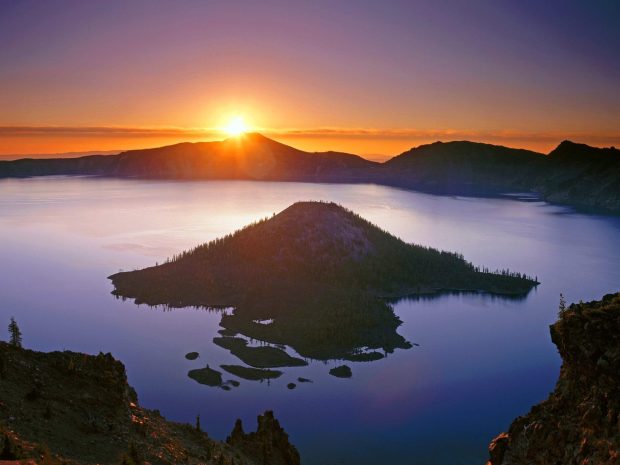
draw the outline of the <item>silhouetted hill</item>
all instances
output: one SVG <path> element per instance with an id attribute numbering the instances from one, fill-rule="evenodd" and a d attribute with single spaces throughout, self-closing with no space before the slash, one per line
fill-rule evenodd
<path id="1" fill-rule="evenodd" d="M 235 179 L 321 181 L 353 181 L 362 176 L 364 171 L 375 164 L 355 155 L 334 152 L 316 153 L 305 152 L 275 141 L 256 133 L 252 133 L 216 142 L 182 143 L 153 149 L 132 150 L 109 156 L 90 156 L 71 159 L 58 159 L 38 160 L 28 159 L 9 162 L 0 162 L 0 177 L 70 174 L 79 174 L 130 177 L 188 179 Z"/>
<path id="2" fill-rule="evenodd" d="M 236 307 L 234 313 L 223 317 L 222 325 L 252 337 L 293 346 L 300 354 L 320 358 L 344 356 L 361 347 L 392 349 L 409 345 L 394 332 L 400 322 L 384 299 L 414 294 L 453 290 L 483 291 L 500 294 L 525 294 L 536 284 L 534 280 L 518 274 L 483 272 L 456 254 L 406 243 L 334 203 L 299 202 L 272 217 L 246 227 L 232 234 L 183 253 L 167 263 L 137 271 L 117 273 L 111 277 L 117 295 L 132 298 L 151 305 Z M 255 323 L 260 320 L 274 320 L 270 325 Z"/>
<path id="3" fill-rule="evenodd" d="M 620 151 L 614 148 L 597 148 L 568 141 L 563 142 L 547 156 L 534 152 L 487 144 L 460 141 L 444 143 L 439 142 L 414 148 L 384 163 L 380 168 L 383 173 L 378 182 L 391 185 L 435 193 L 482 195 L 489 195 L 518 191 L 525 191 L 535 193 L 548 202 L 573 206 L 579 209 L 620 215 Z"/>
<path id="4" fill-rule="evenodd" d="M 550 202 L 569 205 L 580 209 L 620 215 L 620 156 L 615 148 L 601 149 L 564 141 L 547 156 L 536 152 L 468 141 L 438 142 L 414 148 L 383 163 L 372 162 L 355 155 L 335 152 L 311 153 L 302 151 L 257 134 L 248 134 L 218 142 L 184 143 L 159 148 L 127 151 L 117 155 L 102 156 L 98 155 L 67 159 L 27 159 L 12 161 L 0 161 L 0 177 L 20 177 L 46 175 L 90 175 L 124 177 L 179 179 L 245 179 L 254 180 L 352 183 L 369 182 L 441 194 L 478 195 L 496 195 L 508 192 L 531 192 Z"/>
<path id="5" fill-rule="evenodd" d="M 577 206 L 582 209 L 620 214 L 620 150 L 613 148 L 597 148 L 582 144 L 578 144 L 568 141 L 564 141 L 548 155 L 546 168 L 544 177 L 540 177 L 536 189 L 550 202 Z"/>
<path id="6" fill-rule="evenodd" d="M 476 194 L 498 193 L 510 190 L 527 188 L 530 178 L 541 170 L 546 156 L 537 152 L 494 145 L 464 141 L 440 142 L 419 146 L 389 160 L 382 167 L 386 173 L 385 180 L 389 184 L 439 193 Z"/>
<path id="7" fill-rule="evenodd" d="M 581 163 L 594 161 L 599 162 L 620 161 L 620 151 L 614 147 L 606 148 L 599 148 L 566 140 L 560 143 L 555 149 L 550 152 L 548 156 L 550 160 L 556 161 Z"/>
<path id="8" fill-rule="evenodd" d="M 563 360 L 559 378 L 555 388 L 547 400 L 533 407 L 529 413 L 514 420 L 507 432 L 500 435 L 491 443 L 489 465 L 516 465 L 549 464 L 577 465 L 588 464 L 607 465 L 618 464 L 620 452 L 620 294 L 609 294 L 599 301 L 575 304 L 560 312 L 560 319 L 550 327 L 551 337 Z"/>

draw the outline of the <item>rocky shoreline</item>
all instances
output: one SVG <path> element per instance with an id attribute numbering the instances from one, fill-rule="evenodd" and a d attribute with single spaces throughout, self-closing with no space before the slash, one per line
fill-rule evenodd
<path id="1" fill-rule="evenodd" d="M 271 411 L 258 417 L 258 431 L 245 434 L 238 420 L 227 443 L 211 439 L 200 427 L 167 421 L 158 411 L 145 409 L 139 405 L 135 391 L 128 385 L 124 365 L 109 354 L 89 355 L 65 351 L 46 353 L 31 351 L 0 342 L 0 463 L 43 463 L 49 465 L 123 464 L 128 465 L 147 463 L 155 465 L 190 464 L 239 465 L 300 465 L 299 455 Z"/>

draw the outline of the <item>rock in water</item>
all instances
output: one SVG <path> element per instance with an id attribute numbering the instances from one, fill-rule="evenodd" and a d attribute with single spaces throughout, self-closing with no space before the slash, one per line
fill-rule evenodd
<path id="1" fill-rule="evenodd" d="M 219 371 L 212 369 L 208 366 L 201 369 L 196 369 L 188 371 L 188 377 L 196 381 L 201 384 L 213 387 L 221 387 L 223 384 L 222 374 Z"/>
<path id="2" fill-rule="evenodd" d="M 186 354 L 185 357 L 188 360 L 195 360 L 199 357 L 199 353 L 197 352 L 190 352 Z"/>
<path id="3" fill-rule="evenodd" d="M 352 376 L 352 372 L 351 368 L 346 365 L 343 365 L 330 369 L 329 374 L 335 377 L 344 378 L 351 378 Z"/>

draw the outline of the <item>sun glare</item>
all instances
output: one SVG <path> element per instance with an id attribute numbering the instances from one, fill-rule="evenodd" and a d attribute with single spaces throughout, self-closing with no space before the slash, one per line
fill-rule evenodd
<path id="1" fill-rule="evenodd" d="M 238 136 L 248 131 L 248 127 L 241 116 L 237 116 L 232 118 L 224 128 L 224 130 L 228 135 L 233 136 Z"/>

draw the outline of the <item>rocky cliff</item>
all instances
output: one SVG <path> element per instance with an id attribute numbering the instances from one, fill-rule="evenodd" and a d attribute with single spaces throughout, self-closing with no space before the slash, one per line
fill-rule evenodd
<path id="1" fill-rule="evenodd" d="M 236 427 L 232 434 L 233 440 L 228 444 L 213 440 L 205 433 L 193 426 L 168 421 L 157 412 L 139 407 L 135 391 L 128 385 L 124 365 L 109 354 L 94 356 L 70 352 L 42 353 L 19 348 L 0 342 L 0 463 L 10 459 L 18 463 L 26 463 L 30 460 L 49 465 L 61 464 L 118 464 L 133 465 L 145 463 L 156 465 L 178 464 L 257 465 L 300 465 L 299 455 L 271 412 L 259 417 L 259 427 L 256 433 L 245 434 Z"/>
<path id="2" fill-rule="evenodd" d="M 297 451 L 294 447 L 290 445 L 288 435 L 273 416 L 273 412 L 267 411 L 265 414 L 258 417 L 258 426 L 257 431 L 248 434 L 244 433 L 241 420 L 237 420 L 231 435 L 227 438 L 226 442 L 234 448 L 256 459 L 260 463 L 266 465 L 286 465 L 295 463 L 299 464 L 300 459 Z"/>
<path id="3" fill-rule="evenodd" d="M 563 360 L 560 376 L 555 389 L 547 400 L 536 406 L 526 415 L 515 420 L 507 432 L 494 439 L 490 446 L 490 459 L 487 465 L 620 465 L 620 293 L 612 295 L 607 295 L 600 301 L 575 304 L 561 312 L 559 321 L 551 326 L 551 336 Z"/>

